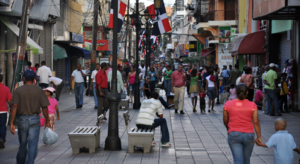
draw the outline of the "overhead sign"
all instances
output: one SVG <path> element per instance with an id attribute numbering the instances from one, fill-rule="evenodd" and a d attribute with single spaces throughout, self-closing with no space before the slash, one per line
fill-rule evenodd
<path id="1" fill-rule="evenodd" d="M 189 41 L 189 52 L 197 52 L 197 41 Z"/>
<path id="2" fill-rule="evenodd" d="M 285 4 L 286 0 L 266 0 L 268 1 L 262 0 L 257 0 L 253 1 L 253 17 L 254 19 L 258 17 L 264 16 L 271 13 L 276 11 L 285 7 Z"/>
<path id="3" fill-rule="evenodd" d="M 231 43 L 231 36 L 230 38 L 231 34 L 231 26 L 220 26 L 219 29 L 219 44 Z"/>

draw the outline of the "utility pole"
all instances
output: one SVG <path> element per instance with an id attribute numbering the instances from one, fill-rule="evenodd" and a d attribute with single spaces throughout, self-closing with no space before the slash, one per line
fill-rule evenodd
<path id="1" fill-rule="evenodd" d="M 132 44 L 132 28 L 130 28 L 129 31 L 128 36 L 129 34 L 129 45 L 128 56 L 128 60 L 130 64 L 131 56 L 131 52 L 132 46 L 131 48 Z"/>
<path id="2" fill-rule="evenodd" d="M 92 71 L 95 70 L 96 60 L 96 56 L 97 50 L 96 52 L 97 42 L 98 25 L 98 14 L 99 4 L 99 0 L 94 0 L 94 14 L 93 19 L 92 36 L 92 43 L 91 60 L 91 66 L 90 73 L 91 71 L 89 79 L 91 79 Z M 88 83 L 88 85 L 91 85 L 91 83 Z M 87 87 L 90 88 L 90 87 L 91 86 Z M 89 92 L 92 93 L 92 92 L 93 91 Z"/>
<path id="3" fill-rule="evenodd" d="M 125 32 L 126 32 L 125 35 L 126 39 L 125 37 L 125 55 L 124 56 L 126 60 L 127 45 L 127 38 L 128 34 L 127 36 L 128 32 L 129 21 L 129 17 L 127 17 L 126 29 Z M 130 0 L 128 0 L 127 11 L 127 15 L 129 15 L 130 4 Z M 129 44 L 131 44 L 130 42 Z"/>
<path id="4" fill-rule="evenodd" d="M 15 70 L 13 74 L 13 79 L 11 89 L 11 93 L 13 93 L 15 84 L 15 81 L 21 81 L 21 74 L 24 62 L 25 55 L 27 43 L 27 33 L 28 25 L 30 10 L 30 0 L 23 0 L 23 5 L 22 9 L 21 22 L 20 28 L 18 41 L 17 48 L 17 59 L 16 66 Z"/>

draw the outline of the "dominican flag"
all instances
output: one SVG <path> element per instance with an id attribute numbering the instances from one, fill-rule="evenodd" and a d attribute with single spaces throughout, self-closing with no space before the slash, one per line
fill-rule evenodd
<path id="1" fill-rule="evenodd" d="M 139 41 L 139 48 L 142 44 L 143 46 L 143 41 L 145 37 L 145 30 L 143 30 L 140 36 Z"/>
<path id="2" fill-rule="evenodd" d="M 152 44 L 153 42 L 153 44 L 157 42 L 157 36 L 153 35 L 152 34 L 150 39 Z"/>
<path id="3" fill-rule="evenodd" d="M 127 5 L 123 2 L 120 0 L 118 0 L 118 33 L 119 33 L 123 24 L 123 22 L 125 15 Z M 111 0 L 111 4 L 110 15 L 108 27 L 111 28 L 113 28 L 113 3 L 117 1 L 115 0 Z"/>
<path id="4" fill-rule="evenodd" d="M 157 36 L 158 35 L 168 32 L 172 30 L 169 22 L 167 13 L 166 12 L 164 3 L 162 0 L 162 4 L 160 10 L 158 12 L 159 16 L 158 14 L 158 19 L 155 17 L 153 20 L 153 29 L 152 34 Z"/>
<path id="5" fill-rule="evenodd" d="M 148 6 L 146 10 L 148 10 L 149 14 L 149 15 L 151 18 L 152 19 L 156 17 L 156 11 L 154 7 L 154 4 L 153 4 L 149 6 Z"/>

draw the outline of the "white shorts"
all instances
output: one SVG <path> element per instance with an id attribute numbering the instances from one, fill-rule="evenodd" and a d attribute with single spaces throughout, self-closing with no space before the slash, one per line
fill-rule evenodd
<path id="1" fill-rule="evenodd" d="M 189 94 L 191 95 L 189 96 L 193 97 L 197 97 L 198 95 L 198 93 L 196 92 L 194 92 Z"/>

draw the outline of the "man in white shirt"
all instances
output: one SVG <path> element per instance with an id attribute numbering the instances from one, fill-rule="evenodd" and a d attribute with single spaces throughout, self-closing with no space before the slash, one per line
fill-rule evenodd
<path id="1" fill-rule="evenodd" d="M 82 108 L 83 104 L 83 100 L 84 84 L 84 79 L 86 75 L 83 72 L 81 66 L 81 64 L 78 64 L 77 67 L 77 69 L 72 72 L 71 79 L 71 83 L 73 80 L 73 78 L 75 83 L 74 87 L 76 102 L 76 108 Z"/>
<path id="2" fill-rule="evenodd" d="M 123 93 L 123 86 L 124 86 L 121 73 L 118 69 L 117 72 L 117 92 L 120 93 L 118 94 Z M 111 70 L 108 74 L 108 82 L 111 87 L 112 74 L 112 71 Z"/>
<path id="3" fill-rule="evenodd" d="M 56 97 L 55 97 L 58 102 L 59 100 L 60 94 L 64 86 L 64 83 L 62 79 L 55 77 L 50 77 L 49 80 L 49 82 L 53 84 L 53 88 L 54 87 L 56 91 L 55 92 Z"/>
<path id="4" fill-rule="evenodd" d="M 96 79 L 95 77 L 98 72 L 100 69 L 100 65 L 98 62 L 96 65 L 96 69 L 92 72 L 91 79 L 90 90 L 93 91 L 95 105 L 94 109 L 98 109 L 98 100 L 95 85 L 96 87 Z"/>
<path id="5" fill-rule="evenodd" d="M 48 67 L 46 65 L 45 61 L 42 61 L 41 64 L 43 66 L 39 67 L 37 74 L 39 81 L 39 86 L 42 88 L 47 88 L 49 85 L 49 77 L 53 76 L 52 75 L 51 69 Z"/>
<path id="6" fill-rule="evenodd" d="M 153 129 L 159 126 L 161 127 L 161 135 L 162 133 L 161 142 L 161 146 L 164 147 L 170 147 L 171 145 L 169 142 L 169 135 L 167 123 L 165 119 L 164 117 L 163 119 L 163 107 L 159 99 L 158 93 L 154 92 L 152 92 L 150 97 L 149 98 L 149 99 L 143 101 L 136 121 L 136 126 L 139 128 L 144 128 L 148 129 L 151 128 Z M 155 115 L 159 117 L 160 118 L 155 118 Z M 151 144 L 155 146 L 155 143 Z"/>

